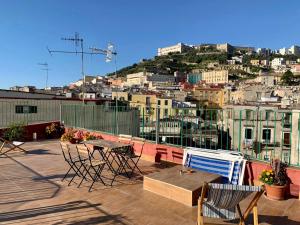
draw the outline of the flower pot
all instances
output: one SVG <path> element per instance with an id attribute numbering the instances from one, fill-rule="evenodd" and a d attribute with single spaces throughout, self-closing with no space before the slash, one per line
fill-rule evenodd
<path id="1" fill-rule="evenodd" d="M 271 185 L 265 184 L 266 191 L 267 197 L 273 200 L 284 200 L 285 198 L 286 189 L 286 185 L 282 186 Z"/>

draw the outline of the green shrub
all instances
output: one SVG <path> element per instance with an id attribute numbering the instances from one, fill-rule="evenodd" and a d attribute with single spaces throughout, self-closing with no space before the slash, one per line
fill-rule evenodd
<path id="1" fill-rule="evenodd" d="M 22 122 L 18 122 L 20 123 L 15 123 L 11 124 L 8 128 L 4 133 L 3 135 L 4 139 L 11 141 L 17 141 L 22 140 L 24 139 L 25 129 L 25 124 Z"/>

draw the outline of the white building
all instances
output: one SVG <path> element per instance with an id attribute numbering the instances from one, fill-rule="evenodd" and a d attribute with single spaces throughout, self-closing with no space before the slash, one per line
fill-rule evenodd
<path id="1" fill-rule="evenodd" d="M 279 54 L 284 55 L 290 54 L 289 53 L 289 49 L 287 48 L 283 48 L 279 49 Z"/>
<path id="2" fill-rule="evenodd" d="M 186 45 L 182 43 L 178 43 L 178 44 L 171 46 L 160 48 L 158 48 L 158 56 L 168 55 L 170 53 L 176 53 L 174 52 L 181 53 L 187 51 L 193 48 L 193 47 Z"/>
<path id="3" fill-rule="evenodd" d="M 271 62 L 272 69 L 273 68 L 275 68 L 285 65 L 285 61 L 284 58 L 274 58 Z"/>
<path id="4" fill-rule="evenodd" d="M 260 55 L 269 56 L 271 54 L 272 50 L 268 48 L 257 48 L 256 52 L 258 52 L 256 53 Z"/>
<path id="5" fill-rule="evenodd" d="M 295 45 L 294 45 L 290 47 L 289 52 L 291 54 L 298 56 L 300 56 L 300 47 Z"/>

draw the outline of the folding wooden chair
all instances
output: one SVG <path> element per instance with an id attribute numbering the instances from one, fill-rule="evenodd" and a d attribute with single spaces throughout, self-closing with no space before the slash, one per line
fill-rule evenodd
<path id="1" fill-rule="evenodd" d="M 0 150 L 0 156 L 7 153 L 18 149 L 26 153 L 27 153 L 27 151 L 21 147 L 21 146 L 26 143 L 25 142 L 13 141 L 9 141 L 5 139 L 0 137 L 0 145 L 1 143 Z M 7 148 L 5 151 L 4 148 Z"/>
<path id="2" fill-rule="evenodd" d="M 257 203 L 264 191 L 264 187 L 257 186 L 235 185 L 229 184 L 209 183 L 205 183 L 202 189 L 201 196 L 198 201 L 198 225 L 204 225 L 203 217 L 219 218 L 226 219 L 230 220 L 239 218 L 239 225 L 245 225 L 245 221 L 249 215 L 252 210 L 253 212 L 253 217 L 254 225 L 258 225 L 258 218 Z M 256 193 L 252 200 L 250 202 L 246 210 L 242 213 L 239 203 L 244 199 L 252 193 Z M 239 213 L 237 218 L 236 210 Z M 207 194 L 207 200 L 204 199 Z"/>
<path id="3" fill-rule="evenodd" d="M 106 185 L 102 178 L 101 174 L 106 164 L 103 160 L 97 159 L 94 158 L 94 154 L 84 145 L 76 145 L 77 153 L 78 153 L 78 157 L 84 169 L 83 176 L 81 181 L 78 186 L 79 188 L 84 180 L 88 177 L 92 180 L 92 183 L 89 189 L 89 193 L 90 192 L 95 182 L 100 181 L 104 185 Z M 88 160 L 85 159 L 84 153 L 88 155 Z"/>
<path id="4" fill-rule="evenodd" d="M 61 146 L 62 152 L 64 159 L 67 163 L 69 165 L 69 169 L 68 170 L 62 179 L 62 181 L 71 173 L 69 172 L 74 172 L 74 173 L 71 180 L 69 181 L 68 186 L 69 186 L 76 176 L 81 177 L 83 177 L 82 168 L 83 167 L 81 162 L 86 160 L 88 159 L 83 159 L 79 160 L 79 158 L 73 154 L 72 153 L 67 143 L 61 142 Z"/>

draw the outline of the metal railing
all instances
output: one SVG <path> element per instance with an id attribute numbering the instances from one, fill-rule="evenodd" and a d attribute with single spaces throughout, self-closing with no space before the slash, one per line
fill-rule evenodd
<path id="1" fill-rule="evenodd" d="M 268 110 L 257 108 L 256 110 L 228 108 L 224 109 L 182 108 L 172 108 L 160 107 L 152 108 L 146 107 L 140 111 L 135 108 L 123 107 L 88 106 L 76 105 L 78 106 L 62 105 L 62 120 L 67 125 L 79 128 L 85 128 L 115 134 L 127 134 L 144 138 L 159 143 L 164 143 L 182 147 L 197 147 L 213 149 L 227 149 L 242 152 L 251 159 L 267 161 L 274 157 L 279 158 L 294 166 L 300 166 L 300 111 L 282 110 Z"/>
<path id="2" fill-rule="evenodd" d="M 134 136 L 139 136 L 140 120 L 139 110 L 135 108 L 126 107 L 120 106 L 120 107 L 97 105 L 67 105 L 65 104 L 61 106 L 61 120 L 66 126 L 70 126 L 76 128 L 81 128 L 104 132 L 117 135 L 120 134 L 126 134 Z"/>

